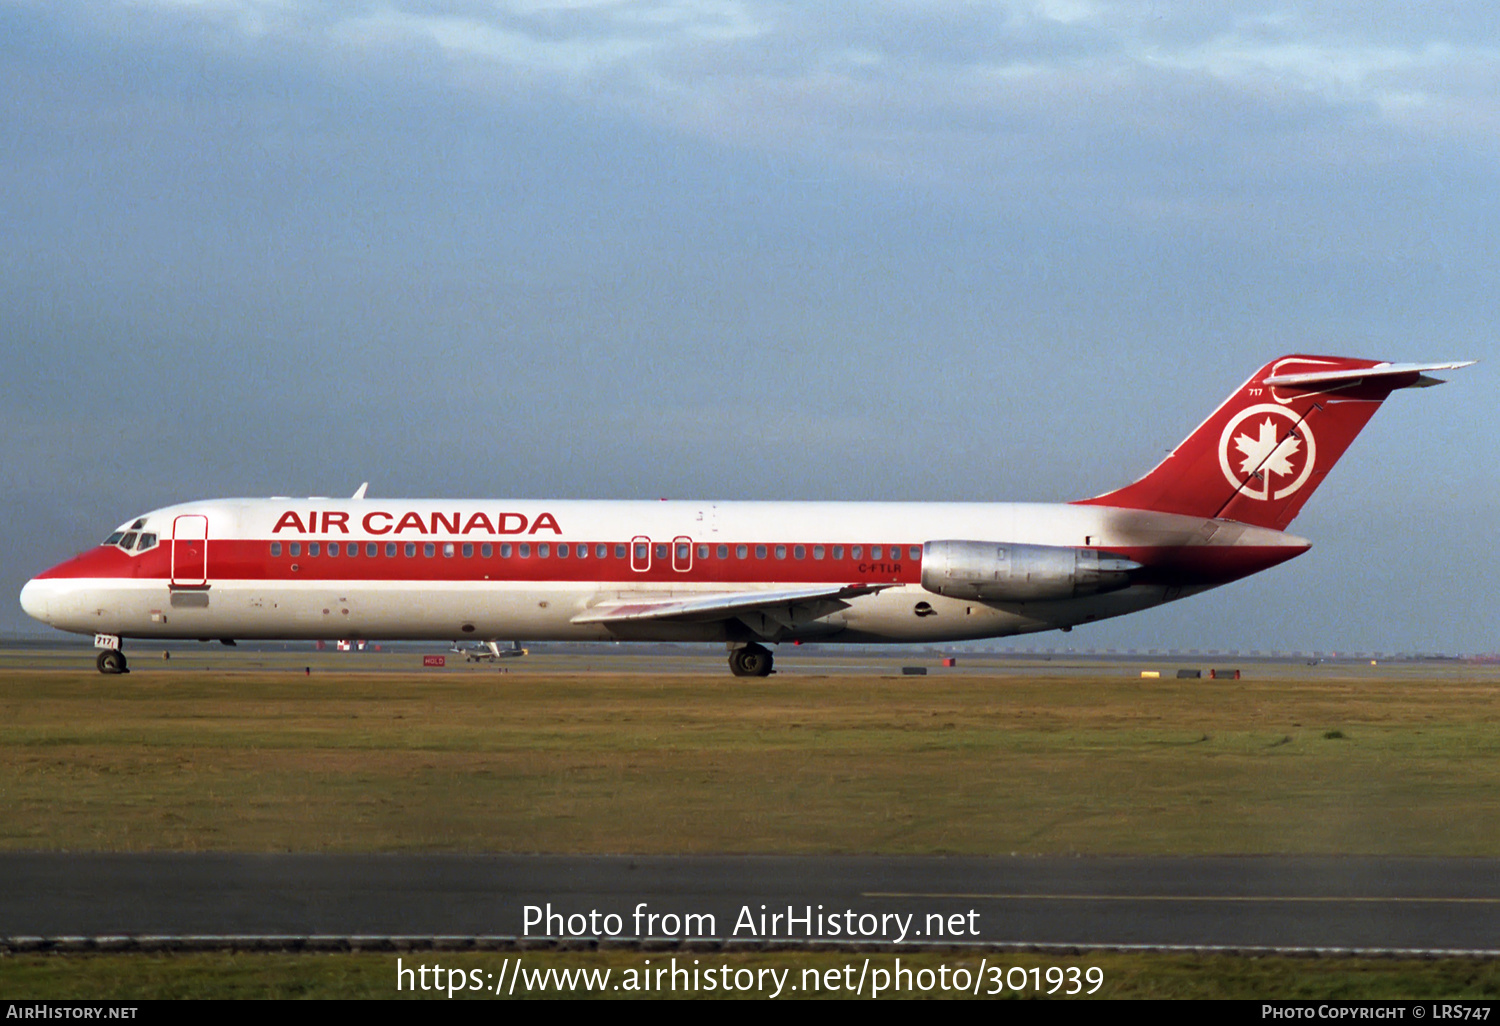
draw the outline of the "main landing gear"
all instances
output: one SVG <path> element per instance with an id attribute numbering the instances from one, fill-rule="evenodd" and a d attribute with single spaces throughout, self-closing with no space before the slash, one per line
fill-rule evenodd
<path id="1" fill-rule="evenodd" d="M 99 672 L 105 674 L 125 674 L 129 672 L 127 660 L 123 651 L 119 650 L 104 650 L 99 653 L 96 663 Z"/>
<path id="2" fill-rule="evenodd" d="M 733 675 L 742 677 L 757 676 L 762 677 L 769 676 L 773 671 L 773 656 L 769 650 L 758 644 L 752 643 L 734 650 L 729 654 L 729 665 Z"/>

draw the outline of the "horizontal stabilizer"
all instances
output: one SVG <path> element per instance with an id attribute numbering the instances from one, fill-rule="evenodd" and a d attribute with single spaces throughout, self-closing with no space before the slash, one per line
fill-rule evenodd
<path id="1" fill-rule="evenodd" d="M 891 585 L 839 585 L 744 593 L 721 593 L 671 597 L 658 600 L 624 601 L 594 607 L 572 618 L 574 624 L 604 624 L 651 620 L 688 620 L 701 622 L 735 618 L 741 614 L 818 601 L 838 601 L 876 592 Z"/>
<path id="2" fill-rule="evenodd" d="M 1425 387 L 1442 383 L 1442 379 L 1428 378 L 1423 372 L 1432 371 L 1455 370 L 1473 365 L 1476 361 L 1442 363 L 1385 363 L 1366 368 L 1346 368 L 1337 370 L 1275 375 L 1263 379 L 1266 385 L 1277 387 L 1293 387 L 1301 389 L 1328 385 L 1343 386 L 1378 380 L 1389 383 L 1393 388 L 1412 387 Z M 1414 374 L 1418 375 L 1407 382 L 1398 380 Z"/>

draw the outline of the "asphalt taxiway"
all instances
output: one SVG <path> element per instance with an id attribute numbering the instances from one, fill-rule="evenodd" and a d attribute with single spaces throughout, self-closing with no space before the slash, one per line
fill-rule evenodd
<path id="1" fill-rule="evenodd" d="M 260 938 L 483 938 L 494 941 L 721 941 L 736 944 L 973 944 L 1041 947 L 1500 953 L 1500 860 L 1349 857 L 898 857 L 137 854 L 0 853 L 0 939 L 13 949 L 58 939 Z"/>

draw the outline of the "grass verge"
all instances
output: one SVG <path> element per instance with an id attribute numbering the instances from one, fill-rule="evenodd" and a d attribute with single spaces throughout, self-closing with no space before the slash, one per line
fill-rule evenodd
<path id="1" fill-rule="evenodd" d="M 82 671 L 0 669 L 0 849 L 20 850 L 420 851 L 698 853 L 953 853 L 1496 855 L 1500 850 L 1500 695 L 1491 674 L 1457 673 L 1427 678 L 1317 672 L 1268 680 L 1182 681 L 1081 674 L 899 677 L 786 673 L 767 679 L 561 672 L 539 663 L 505 675 L 139 671 L 120 679 Z"/>

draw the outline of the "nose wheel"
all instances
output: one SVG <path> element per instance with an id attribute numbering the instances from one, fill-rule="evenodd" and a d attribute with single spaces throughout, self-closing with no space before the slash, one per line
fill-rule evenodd
<path id="1" fill-rule="evenodd" d="M 769 676 L 773 671 L 773 656 L 769 650 L 757 644 L 750 644 L 730 652 L 729 663 L 732 674 L 736 676 L 747 677 L 757 676 L 762 677 Z"/>
<path id="2" fill-rule="evenodd" d="M 101 651 L 96 662 L 99 672 L 105 674 L 124 674 L 129 672 L 127 660 L 123 651 L 114 650 Z"/>

